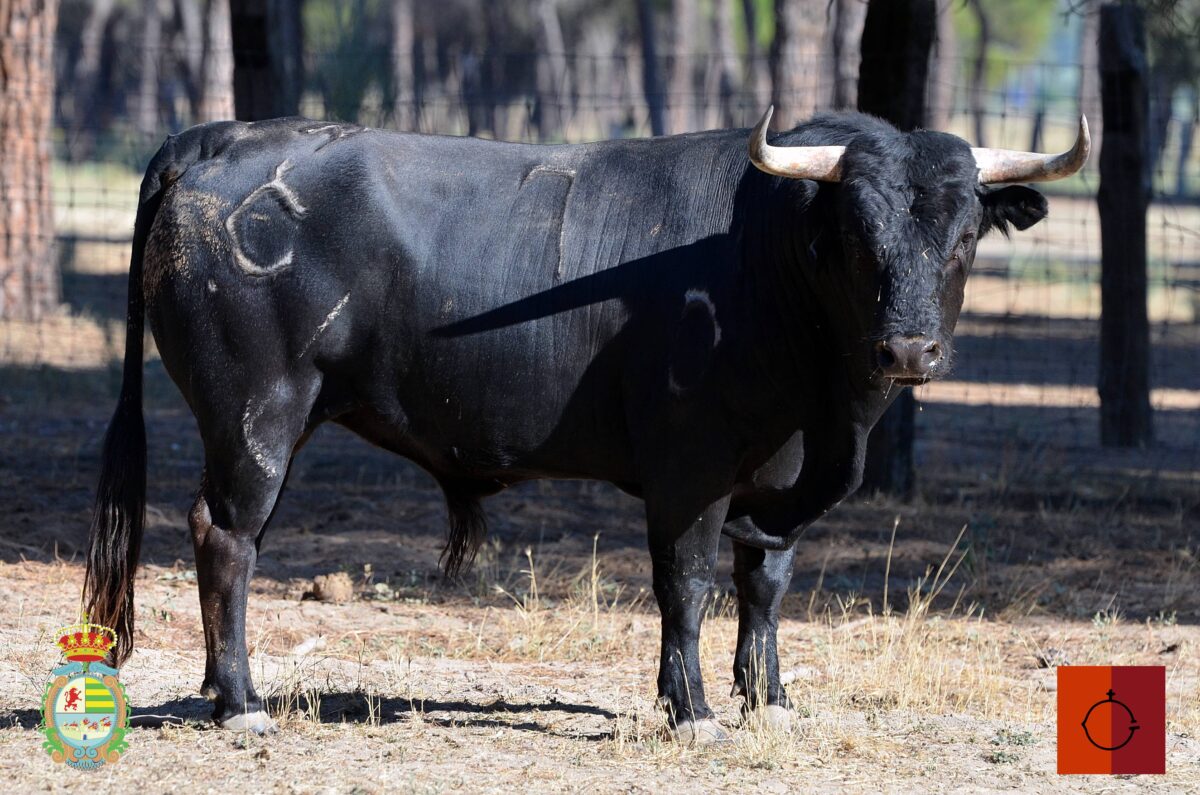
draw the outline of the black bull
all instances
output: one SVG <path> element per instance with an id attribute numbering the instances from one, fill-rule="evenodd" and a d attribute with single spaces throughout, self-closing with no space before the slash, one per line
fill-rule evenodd
<path id="1" fill-rule="evenodd" d="M 663 617 L 659 693 L 677 732 L 702 739 L 720 734 L 704 697 L 697 646 L 722 532 L 733 538 L 739 621 L 733 679 L 749 705 L 779 719 L 789 703 L 779 681 L 775 628 L 799 533 L 857 488 L 861 478 L 867 433 L 902 385 L 939 375 L 949 366 L 951 337 L 977 238 L 992 228 L 1027 227 L 1046 214 L 1042 196 L 1023 186 L 988 191 L 965 142 L 938 132 L 901 133 L 874 118 L 848 114 L 819 117 L 776 140 L 789 146 L 844 145 L 838 184 L 770 175 L 750 164 L 745 130 L 566 146 L 533 146 L 393 133 L 296 119 L 203 125 L 168 139 L 151 162 L 142 186 L 132 254 L 124 383 L 105 447 L 85 583 L 92 620 L 118 628 L 120 660 L 131 650 L 133 581 L 144 520 L 145 438 L 141 405 L 143 315 L 149 319 L 164 365 L 195 414 L 206 452 L 200 492 L 190 513 L 207 649 L 204 688 L 222 725 L 263 730 L 270 725 L 250 678 L 244 629 L 247 592 L 259 545 L 295 454 L 318 425 L 329 420 L 416 462 L 438 479 L 449 505 L 448 571 L 469 562 L 486 529 L 479 498 L 533 477 L 606 480 L 645 501 L 654 590 Z"/>

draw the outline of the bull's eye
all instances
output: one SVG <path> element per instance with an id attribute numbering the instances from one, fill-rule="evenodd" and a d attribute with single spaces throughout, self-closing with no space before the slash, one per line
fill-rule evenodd
<path id="1" fill-rule="evenodd" d="M 964 234 L 956 246 L 946 264 L 947 270 L 954 272 L 965 272 L 972 253 L 976 237 L 974 232 L 969 231 Z"/>

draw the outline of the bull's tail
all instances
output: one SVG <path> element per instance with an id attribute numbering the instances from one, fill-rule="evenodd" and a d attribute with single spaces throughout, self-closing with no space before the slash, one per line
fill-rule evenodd
<path id="1" fill-rule="evenodd" d="M 449 520 L 449 531 L 447 541 L 441 555 L 441 562 L 447 576 L 454 576 L 470 566 L 486 536 L 487 530 L 486 516 L 477 494 L 463 484 L 446 481 L 441 484 L 447 501 Z"/>
<path id="2" fill-rule="evenodd" d="M 134 580 L 145 522 L 147 453 L 143 408 L 143 346 L 144 324 L 143 259 L 148 235 L 159 205 L 165 174 L 161 162 L 170 158 L 167 144 L 152 163 L 143 183 L 134 230 L 128 285 L 127 324 L 122 384 L 119 399 L 104 439 L 100 474 L 91 522 L 83 600 L 91 622 L 112 628 L 118 635 L 112 655 L 118 666 L 131 654 L 134 624 Z"/>

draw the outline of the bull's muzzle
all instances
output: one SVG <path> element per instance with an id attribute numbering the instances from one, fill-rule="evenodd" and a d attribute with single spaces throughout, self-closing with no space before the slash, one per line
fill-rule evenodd
<path id="1" fill-rule="evenodd" d="M 875 349 L 875 358 L 879 373 L 883 377 L 902 383 L 922 383 L 932 377 L 944 358 L 944 347 L 938 340 L 924 335 L 907 336 L 903 335 L 894 335 L 877 343 Z"/>

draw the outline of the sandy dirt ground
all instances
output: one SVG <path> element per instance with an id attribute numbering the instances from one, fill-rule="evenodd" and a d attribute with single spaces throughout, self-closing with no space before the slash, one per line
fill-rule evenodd
<path id="1" fill-rule="evenodd" d="M 492 536 L 471 576 L 448 583 L 436 571 L 444 517 L 435 486 L 421 473 L 339 431 L 320 432 L 306 453 L 264 547 L 250 605 L 252 667 L 282 731 L 265 739 L 215 730 L 197 690 L 203 672 L 203 644 L 185 514 L 200 454 L 189 416 L 165 397 L 152 399 L 150 521 L 138 584 L 138 651 L 122 672 L 136 716 L 127 757 L 109 771 L 88 777 L 53 766 L 40 749 L 38 703 L 56 658 L 52 635 L 76 610 L 93 459 L 107 408 L 79 406 L 66 390 L 55 405 L 74 404 L 69 418 L 21 405 L 7 407 L 0 473 L 8 484 L 0 517 L 0 644 L 0 756 L 19 790 L 72 790 L 102 779 L 101 791 L 459 791 L 914 791 L 1184 791 L 1200 782 L 1200 635 L 1194 549 L 1198 528 L 1195 497 L 1118 504 L 1079 493 L 1064 507 L 976 495 L 906 504 L 851 503 L 805 537 L 780 633 L 783 667 L 799 716 L 792 734 L 744 725 L 729 691 L 735 631 L 727 568 L 702 650 L 711 702 L 735 738 L 728 746 L 692 750 L 667 742 L 653 700 L 658 638 L 638 503 L 605 486 L 585 483 L 529 484 L 491 500 Z M 1055 664 L 1164 664 L 1168 670 L 1169 775 L 1155 778 L 1060 778 L 1055 772 Z M 314 576 L 338 572 L 350 577 L 355 599 L 341 605 L 308 599 Z"/>

